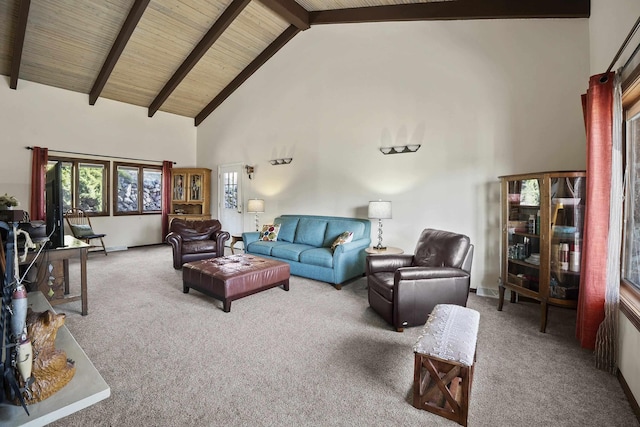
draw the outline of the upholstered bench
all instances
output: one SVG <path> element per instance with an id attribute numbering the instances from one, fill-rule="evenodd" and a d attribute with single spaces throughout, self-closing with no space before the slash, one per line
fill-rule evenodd
<path id="1" fill-rule="evenodd" d="M 222 301 L 224 312 L 230 312 L 231 301 L 271 288 L 282 285 L 285 291 L 289 290 L 290 267 L 288 263 L 249 255 L 239 254 L 235 255 L 190 262 L 183 265 L 183 292 L 188 294 L 190 287 Z"/>
<path id="2" fill-rule="evenodd" d="M 440 304 L 435 306 L 426 323 L 422 332 L 413 349 L 415 354 L 414 375 L 413 406 L 428 411 L 457 422 L 463 426 L 467 426 L 468 410 L 473 375 L 478 327 L 479 327 L 479 312 L 462 306 L 446 304 Z"/>

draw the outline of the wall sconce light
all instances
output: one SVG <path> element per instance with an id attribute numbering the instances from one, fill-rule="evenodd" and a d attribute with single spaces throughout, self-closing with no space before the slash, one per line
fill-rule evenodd
<path id="1" fill-rule="evenodd" d="M 284 158 L 280 159 L 274 159 L 269 161 L 271 165 L 278 165 L 289 164 L 292 162 L 292 158 Z"/>
<path id="2" fill-rule="evenodd" d="M 251 180 L 252 178 L 253 180 L 254 168 L 253 166 L 246 165 L 245 167 L 246 173 L 248 174 L 248 178 Z"/>
<path id="3" fill-rule="evenodd" d="M 385 155 L 392 154 L 406 153 L 417 152 L 421 145 L 422 144 L 413 144 L 411 145 L 402 146 L 384 147 L 380 147 L 380 151 Z"/>

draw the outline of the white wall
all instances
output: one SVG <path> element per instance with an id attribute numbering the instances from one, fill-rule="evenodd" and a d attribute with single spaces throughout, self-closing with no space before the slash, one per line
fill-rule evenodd
<path id="1" fill-rule="evenodd" d="M 177 162 L 177 166 L 195 166 L 196 129 L 192 119 L 159 112 L 152 118 L 147 118 L 147 109 L 100 98 L 94 106 L 89 105 L 87 95 L 20 80 L 16 90 L 9 89 L 9 78 L 2 76 L 0 83 L 0 167 L 0 194 L 9 193 L 15 195 L 21 202 L 21 208 L 29 210 L 31 152 L 25 146 L 41 146 L 49 149 L 154 160 L 171 160 Z M 108 248 L 160 243 L 162 239 L 160 215 L 134 216 L 122 217 L 97 217 L 91 221 L 95 229 L 108 234 L 104 241 Z"/>
<path id="2" fill-rule="evenodd" d="M 640 3 L 636 0 L 591 0 L 591 6 L 592 14 L 589 22 L 591 69 L 591 75 L 599 74 L 605 72 L 636 21 L 640 15 Z M 640 333 L 624 314 L 619 312 L 619 368 L 634 396 L 636 401 L 640 401 L 640 342 Z M 625 63 L 639 42 L 640 38 L 637 34 L 612 69 L 615 71 Z"/>
<path id="3" fill-rule="evenodd" d="M 262 223 L 287 213 L 367 217 L 367 201 L 382 198 L 393 202 L 393 219 L 384 221 L 384 243 L 412 252 L 421 229 L 432 227 L 468 233 L 476 247 L 471 286 L 496 290 L 499 273 L 499 175 L 534 171 L 581 169 L 585 168 L 585 138 L 580 96 L 587 87 L 589 64 L 587 19 L 568 20 L 508 20 L 393 23 L 316 26 L 298 35 L 198 127 L 198 165 L 215 169 L 220 164 L 242 162 L 257 167 L 244 199 L 259 196 L 267 201 Z M 422 146 L 416 154 L 381 155 L 378 147 L 419 142 Z M 268 159 L 292 156 L 293 162 L 286 166 L 270 166 Z M 245 230 L 253 228 L 250 215 L 245 216 Z M 377 239 L 375 222 L 371 240 Z"/>

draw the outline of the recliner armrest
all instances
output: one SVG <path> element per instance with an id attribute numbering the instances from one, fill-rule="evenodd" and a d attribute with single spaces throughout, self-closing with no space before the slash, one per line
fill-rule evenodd
<path id="1" fill-rule="evenodd" d="M 174 232 L 170 232 L 165 238 L 165 241 L 173 246 L 178 248 L 182 246 L 182 236 Z"/>
<path id="2" fill-rule="evenodd" d="M 445 278 L 470 277 L 470 274 L 461 269 L 449 267 L 405 267 L 397 270 L 393 279 L 397 282 L 401 280 L 423 280 Z"/>
<path id="3" fill-rule="evenodd" d="M 395 254 L 391 255 L 381 255 L 367 256 L 366 261 L 366 273 L 367 275 L 379 272 L 392 272 L 397 270 L 398 268 L 411 266 L 413 259 L 413 255 L 407 254 Z"/>

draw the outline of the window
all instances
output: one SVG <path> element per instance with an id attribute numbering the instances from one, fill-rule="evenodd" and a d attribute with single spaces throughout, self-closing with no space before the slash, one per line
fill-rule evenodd
<path id="1" fill-rule="evenodd" d="M 237 172 L 226 172 L 223 174 L 224 186 L 224 208 L 238 210 L 238 176 Z"/>
<path id="2" fill-rule="evenodd" d="M 143 214 L 157 214 L 161 213 L 162 203 L 162 169 L 156 166 L 131 164 L 125 163 L 114 163 L 114 167 L 116 178 L 114 185 L 113 204 L 114 202 L 114 215 Z"/>
<path id="3" fill-rule="evenodd" d="M 623 265 L 623 270 L 622 277 L 637 288 L 640 288 L 640 114 L 635 114 L 633 117 L 627 118 L 626 134 L 627 142 L 627 171 L 628 181 L 626 191 L 626 224 L 624 240 Z"/>
<path id="4" fill-rule="evenodd" d="M 633 71 L 631 76 L 637 76 L 632 78 L 630 83 L 624 82 L 623 87 L 624 130 L 626 150 L 625 163 L 625 188 L 624 201 L 625 205 L 623 235 L 623 246 L 621 267 L 620 309 L 633 324 L 640 330 L 640 79 L 637 72 Z"/>
<path id="5" fill-rule="evenodd" d="M 51 166 L 59 161 L 62 165 L 63 191 L 63 208 L 66 211 L 74 207 L 80 208 L 85 211 L 88 215 L 96 216 L 103 215 L 109 215 L 107 199 L 109 178 L 109 162 L 94 160 L 65 158 L 49 156 L 48 166 Z"/>

